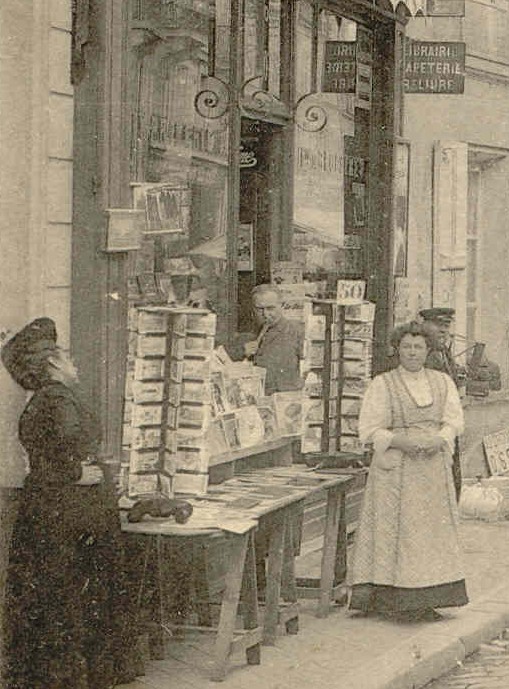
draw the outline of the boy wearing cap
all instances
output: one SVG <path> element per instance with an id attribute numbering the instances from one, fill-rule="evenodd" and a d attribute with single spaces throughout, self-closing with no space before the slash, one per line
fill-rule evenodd
<path id="1" fill-rule="evenodd" d="M 455 309 L 447 307 L 435 307 L 421 310 L 419 314 L 435 336 L 437 346 L 429 351 L 425 364 L 426 367 L 447 373 L 459 388 L 462 378 L 462 368 L 455 363 L 451 348 L 451 339 L 450 326 L 454 318 Z M 462 478 L 458 439 L 456 437 L 452 470 L 457 500 L 460 500 Z"/>

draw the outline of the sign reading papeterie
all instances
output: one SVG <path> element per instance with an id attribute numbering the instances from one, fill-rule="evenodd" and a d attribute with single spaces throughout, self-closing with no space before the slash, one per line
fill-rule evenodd
<path id="1" fill-rule="evenodd" d="M 465 57 L 465 42 L 431 42 L 408 39 L 405 43 L 403 84 L 405 93 L 420 94 L 460 94 L 464 93 Z"/>

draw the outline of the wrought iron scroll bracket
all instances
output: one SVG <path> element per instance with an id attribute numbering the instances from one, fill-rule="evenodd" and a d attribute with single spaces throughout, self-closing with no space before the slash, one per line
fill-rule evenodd
<path id="1" fill-rule="evenodd" d="M 214 120 L 220 118 L 226 114 L 232 102 L 232 91 L 229 85 L 221 79 L 215 76 L 205 76 L 203 79 L 203 87 L 196 95 L 194 101 L 194 106 L 197 113 L 206 119 Z"/>
<path id="2" fill-rule="evenodd" d="M 294 109 L 294 117 L 296 125 L 303 131 L 312 132 L 318 132 L 324 129 L 328 120 L 328 115 L 326 110 L 323 106 L 316 102 L 311 102 L 312 97 L 321 95 L 317 92 L 311 92 L 300 97 L 295 104 Z"/>

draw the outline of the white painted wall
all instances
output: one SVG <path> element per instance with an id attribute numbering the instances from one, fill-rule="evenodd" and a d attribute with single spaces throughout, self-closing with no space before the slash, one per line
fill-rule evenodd
<path id="1" fill-rule="evenodd" d="M 509 152 L 509 5 L 508 0 L 466 0 L 466 18 L 423 18 L 410 20 L 407 30 L 409 37 L 425 40 L 465 41 L 467 48 L 465 94 L 451 96 L 410 94 L 405 96 L 404 137 L 411 142 L 410 198 L 409 203 L 409 261 L 410 307 L 413 313 L 432 304 L 433 264 L 436 254 L 433 250 L 434 214 L 434 152 L 437 148 L 436 142 L 462 142 L 470 148 L 479 146 L 492 149 L 493 155 Z M 501 365 L 505 384 L 509 384 L 509 318 L 506 314 L 509 297 L 509 276 L 506 259 L 509 254 L 509 156 L 485 171 L 483 182 L 482 261 L 478 271 L 481 284 L 481 314 L 479 338 L 487 342 L 487 355 Z M 450 305 L 458 307 L 458 300 L 466 300 L 464 271 L 459 270 L 449 276 L 462 294 L 456 294 Z M 466 324 L 458 322 L 460 333 Z"/>
<path id="2" fill-rule="evenodd" d="M 73 92 L 70 82 L 71 0 L 4 0 L 0 5 L 0 112 L 2 120 L 0 131 L 0 333 L 14 332 L 32 318 L 46 315 L 55 318 L 63 347 L 69 346 L 72 172 Z M 17 440 L 17 420 L 26 398 L 0 365 L 0 486 L 19 485 L 24 473 L 24 461 Z"/>

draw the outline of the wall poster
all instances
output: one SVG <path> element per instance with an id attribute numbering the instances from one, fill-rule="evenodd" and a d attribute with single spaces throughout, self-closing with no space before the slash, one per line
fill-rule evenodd
<path id="1" fill-rule="evenodd" d="M 253 223 L 240 223 L 237 238 L 237 270 L 249 272 L 254 270 L 254 232 Z"/>
<path id="2" fill-rule="evenodd" d="M 408 232 L 408 208 L 410 153 L 410 143 L 405 141 L 396 141 L 394 152 L 393 210 L 393 277 L 407 277 Z"/>

